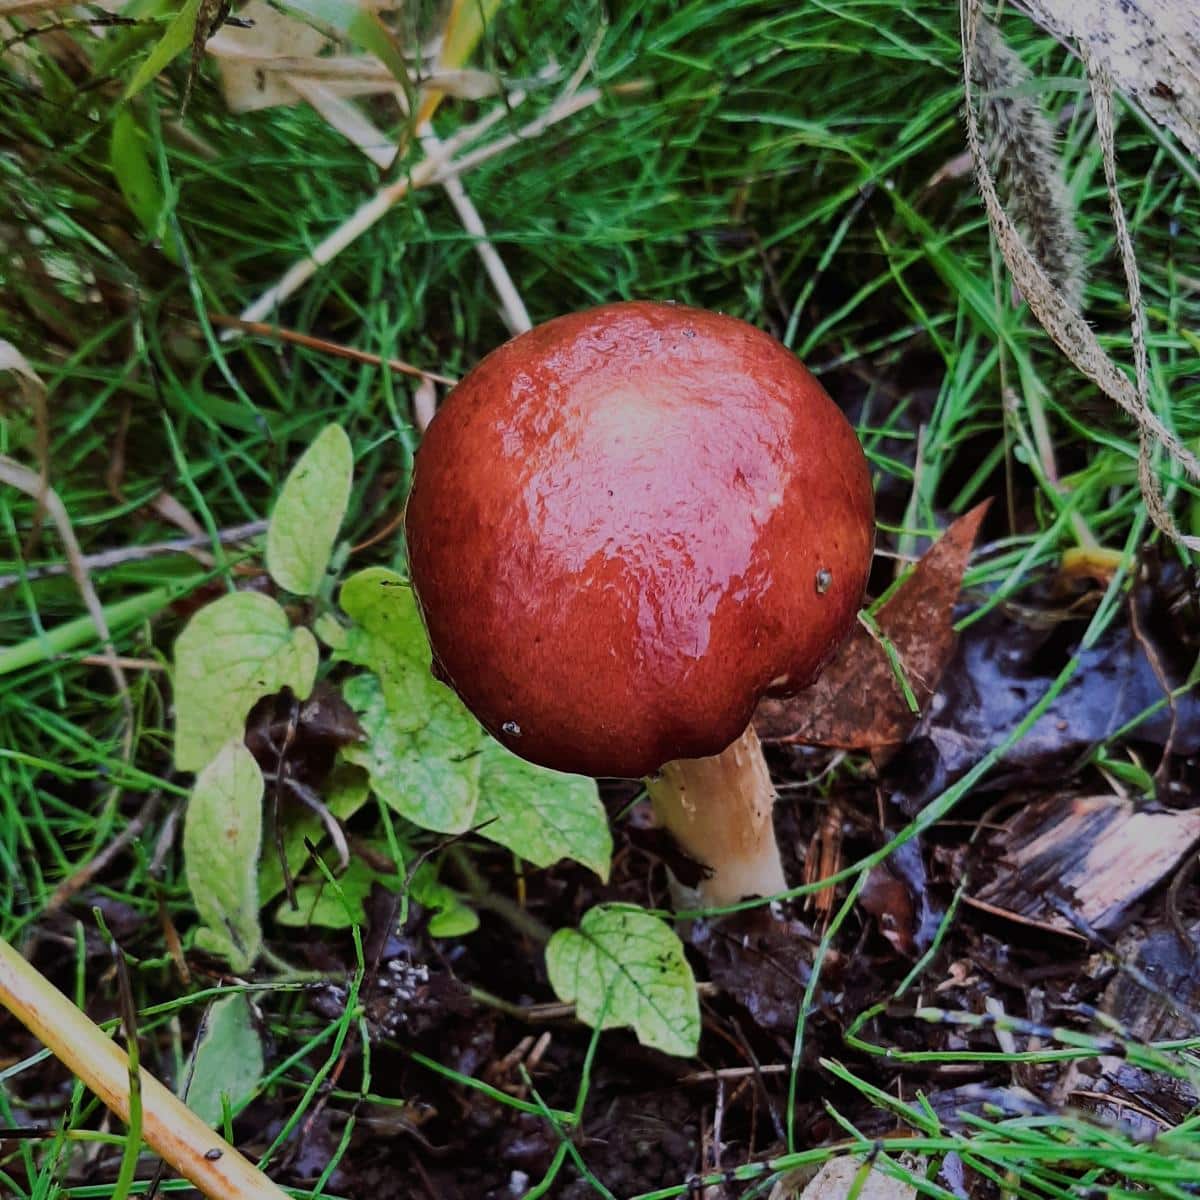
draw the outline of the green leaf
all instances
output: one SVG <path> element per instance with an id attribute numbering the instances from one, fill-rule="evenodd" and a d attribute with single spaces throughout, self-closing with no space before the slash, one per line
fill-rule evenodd
<path id="1" fill-rule="evenodd" d="M 354 857 L 344 873 L 336 877 L 336 888 L 324 877 L 298 885 L 295 890 L 297 905 L 294 909 L 285 902 L 276 910 L 275 919 L 279 924 L 292 927 L 319 926 L 327 928 L 344 928 L 354 924 L 364 925 L 366 920 L 364 904 L 374 884 L 379 882 L 393 891 L 400 891 L 403 881 L 399 874 L 385 874 L 377 871 L 361 857 Z"/>
<path id="2" fill-rule="evenodd" d="M 555 933 L 546 947 L 546 962 L 551 985 L 561 1001 L 575 1003 L 579 1020 L 594 1027 L 631 1026 L 642 1044 L 673 1055 L 690 1056 L 696 1054 L 700 1029 L 697 989 L 680 940 L 668 924 L 646 912 L 602 904 L 585 913 L 578 930 L 563 929 Z"/>
<path id="3" fill-rule="evenodd" d="M 612 840 L 607 817 L 594 779 L 559 773 L 528 763 L 489 737 L 482 747 L 480 801 L 474 816 L 481 835 L 504 846 L 539 867 L 547 867 L 564 858 L 572 858 L 596 872 L 602 880 L 607 880 L 612 855 Z"/>
<path id="4" fill-rule="evenodd" d="M 311 692 L 318 663 L 318 645 L 309 630 L 290 627 L 286 613 L 273 599 L 257 593 L 238 592 L 219 599 L 196 613 L 175 643 L 176 766 L 188 772 L 202 768 L 232 736 L 241 734 L 248 711 L 261 698 L 289 686 L 301 700 Z"/>
<path id="5" fill-rule="evenodd" d="M 249 1004 L 245 996 L 237 994 L 217 999 L 209 1010 L 201 1036 L 194 1053 L 192 1069 L 183 1081 L 188 1085 L 185 1099 L 189 1108 L 211 1127 L 219 1126 L 223 1115 L 222 1096 L 232 1108 L 252 1096 L 259 1082 L 264 1066 L 261 1041 L 252 1021 Z"/>
<path id="6" fill-rule="evenodd" d="M 129 106 L 119 106 L 114 114 L 110 144 L 110 165 L 119 188 L 129 207 L 148 237 L 157 238 L 160 234 L 160 219 L 166 202 L 158 177 L 151 164 L 144 134 Z M 167 233 L 162 249 L 169 261 L 178 262 L 178 254 L 172 234 Z"/>
<path id="7" fill-rule="evenodd" d="M 474 932 L 479 926 L 479 915 L 466 904 L 460 894 L 438 880 L 435 869 L 426 862 L 417 869 L 411 883 L 411 896 L 422 907 L 432 912 L 428 926 L 431 935 L 439 938 L 462 937 Z"/>
<path id="8" fill-rule="evenodd" d="M 412 731 L 426 724 L 433 697 L 440 697 L 441 717 L 456 724 L 455 741 L 479 735 L 480 727 L 452 690 L 434 679 L 431 673 L 432 653 L 412 589 L 404 578 L 384 568 L 368 568 L 347 579 L 338 596 L 341 607 L 356 623 L 342 634 L 341 645 L 331 642 L 335 659 L 353 662 L 366 667 L 379 677 L 393 719 Z M 332 631 L 322 625 L 322 636 L 328 638 Z"/>
<path id="9" fill-rule="evenodd" d="M 318 846 L 325 838 L 325 826 L 319 815 L 297 802 L 297 808 L 287 812 L 282 831 L 284 854 L 292 875 L 299 873 L 309 857 L 306 838 Z M 348 764 L 340 763 L 335 769 L 323 800 L 331 815 L 340 822 L 346 821 L 360 809 L 369 796 L 369 781 L 365 771 Z M 285 889 L 284 877 L 278 849 L 272 838 L 268 838 L 259 872 L 259 902 L 264 905 Z"/>
<path id="10" fill-rule="evenodd" d="M 422 827 L 440 832 L 461 832 L 470 826 L 479 796 L 479 753 L 487 736 L 453 691 L 432 677 L 429 644 L 411 588 L 399 574 L 380 568 L 370 568 L 351 577 L 340 589 L 340 606 L 356 623 L 346 630 L 322 627 L 322 634 L 333 646 L 335 659 L 369 667 L 374 674 L 356 677 L 345 684 L 345 698 L 358 713 L 368 740 L 366 745 L 347 748 L 342 757 L 367 769 L 376 793 L 397 813 Z"/>
<path id="11" fill-rule="evenodd" d="M 401 816 L 424 828 L 443 833 L 459 833 L 470 827 L 479 797 L 479 780 L 483 731 L 473 720 L 463 721 L 464 711 L 454 694 L 430 677 L 415 676 L 414 682 L 424 693 L 424 703 L 399 712 L 388 703 L 380 679 L 365 673 L 348 681 L 343 695 L 356 712 L 367 736 L 367 745 L 344 748 L 343 759 L 366 768 L 377 795 Z"/>
<path id="12" fill-rule="evenodd" d="M 135 72 L 126 89 L 124 99 L 131 99 L 162 72 L 176 57 L 191 45 L 202 0 L 186 0 L 184 6 L 169 23 L 161 38 Z"/>
<path id="13" fill-rule="evenodd" d="M 206 951 L 226 959 L 235 973 L 247 970 L 257 957 L 261 944 L 258 910 L 257 869 L 262 827 L 263 778 L 257 763 L 239 739 L 229 741 L 212 762 L 198 775 L 186 811 L 183 839 L 183 853 L 189 887 L 202 925 L 195 943 Z"/>
<path id="14" fill-rule="evenodd" d="M 297 462 L 284 482 L 270 520 L 266 541 L 266 565 L 271 576 L 282 588 L 300 595 L 315 595 L 322 583 L 349 500 L 353 475 L 353 453 L 349 439 L 340 425 L 330 424 L 321 432 Z"/>
<path id="15" fill-rule="evenodd" d="M 378 683 L 351 680 L 345 697 L 358 712 L 368 737 L 368 745 L 345 750 L 344 757 L 367 768 L 377 793 L 398 813 L 422 827 L 442 832 L 461 832 L 474 823 L 488 822 L 480 832 L 539 866 L 548 866 L 564 857 L 573 857 L 606 879 L 611 855 L 611 834 L 593 781 L 545 770 L 517 758 L 489 737 L 452 690 L 432 678 L 429 642 L 411 587 L 399 574 L 381 568 L 368 568 L 345 581 L 339 603 L 356 624 L 348 628 L 326 621 L 318 629 L 337 659 L 369 667 L 378 677 Z"/>

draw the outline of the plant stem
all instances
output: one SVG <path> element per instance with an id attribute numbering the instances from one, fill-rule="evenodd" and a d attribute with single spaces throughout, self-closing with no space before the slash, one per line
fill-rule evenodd
<path id="1" fill-rule="evenodd" d="M 23 669 L 61 654 L 65 654 L 97 640 L 96 626 L 91 615 L 84 615 L 47 630 L 44 636 L 35 636 L 0 651 L 0 676 Z M 171 585 L 159 587 L 103 607 L 103 611 L 109 628 L 114 629 L 151 617 L 198 584 L 205 577 L 197 576 Z"/>
<path id="2" fill-rule="evenodd" d="M 553 931 L 516 902 L 491 890 L 460 847 L 452 846 L 446 852 L 447 857 L 466 884 L 471 900 L 477 906 L 491 911 L 504 920 L 520 933 L 528 937 L 537 944 L 545 945 Z"/>
<path id="3" fill-rule="evenodd" d="M 130 1062 L 127 1054 L 7 943 L 0 939 L 0 1002 L 69 1068 L 110 1109 L 127 1125 L 130 1119 Z M 142 1094 L 142 1133 L 148 1145 L 211 1200 L 287 1200 L 286 1194 L 144 1069 L 138 1070 Z"/>

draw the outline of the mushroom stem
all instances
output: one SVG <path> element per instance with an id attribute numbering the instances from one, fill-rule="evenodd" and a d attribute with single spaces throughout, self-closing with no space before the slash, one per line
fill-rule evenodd
<path id="1" fill-rule="evenodd" d="M 771 820 L 775 793 L 758 738 L 752 726 L 717 756 L 670 761 L 646 784 L 656 818 L 690 857 L 703 864 L 710 872 L 695 891 L 702 906 L 722 906 L 752 895 L 769 896 L 788 888 Z"/>

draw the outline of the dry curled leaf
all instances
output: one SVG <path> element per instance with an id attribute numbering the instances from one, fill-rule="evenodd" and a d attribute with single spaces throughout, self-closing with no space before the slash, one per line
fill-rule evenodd
<path id="1" fill-rule="evenodd" d="M 330 43 L 323 34 L 308 24 L 277 11 L 263 0 L 251 0 L 239 8 L 239 17 L 250 23 L 249 27 L 232 28 L 227 26 L 210 38 L 205 49 L 219 61 L 222 92 L 231 112 L 244 112 L 269 107 L 294 105 L 300 98 L 283 73 L 264 70 L 264 65 L 274 59 L 313 60 Z"/>
<path id="2" fill-rule="evenodd" d="M 860 625 L 849 637 L 815 684 L 793 698 L 763 700 L 755 715 L 754 724 L 763 741 L 820 745 L 845 749 L 883 751 L 903 743 L 920 715 L 911 711 L 882 644 Z M 921 560 L 907 579 L 874 616 L 879 630 L 895 649 L 920 710 L 924 710 L 954 652 L 953 608 L 978 530 L 988 507 L 985 502 L 954 522 Z"/>

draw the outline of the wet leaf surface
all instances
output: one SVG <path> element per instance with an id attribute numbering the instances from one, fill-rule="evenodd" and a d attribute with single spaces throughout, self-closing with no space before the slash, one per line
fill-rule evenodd
<path id="1" fill-rule="evenodd" d="M 546 947 L 546 967 L 556 994 L 563 1000 L 575 1004 L 578 1017 L 593 1028 L 632 1027 L 642 1044 L 684 1057 L 696 1053 L 700 1026 L 695 980 L 678 937 L 670 925 L 647 912 L 601 905 L 589 910 L 577 928 L 558 929 Z"/>
<path id="2" fill-rule="evenodd" d="M 1044 621 L 995 611 L 963 631 L 957 651 L 928 710 L 893 768 L 893 797 L 910 816 L 1009 736 L 1073 656 L 1079 657 L 1075 673 L 1047 711 L 1003 757 L 1003 764 L 1020 779 L 1051 766 L 1074 765 L 1137 719 L 1137 724 L 1122 734 L 1124 742 L 1161 747 L 1172 737 L 1175 754 L 1187 756 L 1200 752 L 1200 698 L 1194 689 L 1176 698 L 1173 715 L 1144 638 L 1135 636 L 1126 614 L 1091 649 L 1078 649 L 1086 623 L 1077 619 Z M 1171 663 L 1172 681 L 1178 687 L 1190 669 L 1195 653 L 1168 633 L 1154 657 Z"/>

